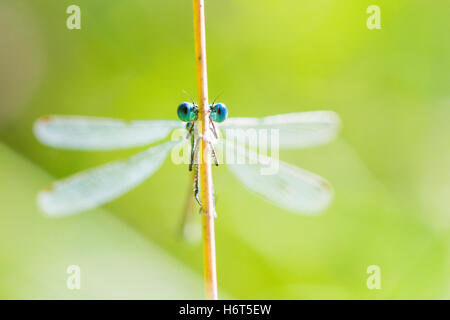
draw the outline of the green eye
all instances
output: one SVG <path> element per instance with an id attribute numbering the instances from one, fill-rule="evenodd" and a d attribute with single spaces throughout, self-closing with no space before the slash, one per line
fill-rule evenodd
<path id="1" fill-rule="evenodd" d="M 197 117 L 197 110 L 196 106 L 191 103 L 185 102 L 184 102 L 179 105 L 177 110 L 177 114 L 180 120 L 183 121 L 187 122 L 195 120 Z"/>
<path id="2" fill-rule="evenodd" d="M 224 103 L 217 103 L 215 104 L 213 104 L 210 108 L 210 116 L 212 120 L 219 123 L 225 121 L 228 115 L 228 110 Z"/>

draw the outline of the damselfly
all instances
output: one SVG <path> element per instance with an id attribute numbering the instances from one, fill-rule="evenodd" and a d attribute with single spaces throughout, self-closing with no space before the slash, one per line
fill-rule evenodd
<path id="1" fill-rule="evenodd" d="M 244 132 L 250 130 L 276 132 L 278 142 L 276 147 L 282 149 L 292 149 L 312 146 L 327 143 L 336 136 L 339 126 L 339 118 L 333 111 L 317 111 L 283 114 L 261 118 L 227 118 L 229 109 L 222 103 L 214 103 L 210 105 L 207 117 L 210 124 L 210 130 L 207 137 L 200 137 L 196 127 L 198 123 L 198 106 L 194 103 L 183 102 L 178 107 L 177 112 L 179 119 L 184 122 L 166 120 L 126 121 L 114 119 L 76 116 L 44 116 L 35 122 L 34 132 L 39 141 L 49 146 L 62 149 L 99 151 L 128 148 L 152 144 L 168 137 L 171 132 L 178 129 L 185 130 L 184 138 L 182 142 L 190 146 L 190 154 L 189 169 L 195 172 L 194 194 L 197 200 L 201 204 L 198 194 L 198 169 L 197 156 L 200 142 L 210 143 L 212 147 L 221 146 L 233 152 L 245 160 L 238 163 L 225 163 L 246 187 L 274 204 L 290 211 L 306 214 L 313 214 L 321 211 L 330 203 L 333 193 L 331 185 L 324 179 L 314 174 L 284 162 L 250 149 L 248 143 L 241 144 L 232 142 L 230 132 L 237 130 Z M 171 151 L 180 144 L 180 140 L 171 140 L 151 147 L 125 160 L 110 163 L 82 172 L 56 182 L 38 194 L 38 204 L 42 211 L 50 216 L 63 216 L 94 208 L 117 198 L 138 185 L 157 171 Z M 277 171 L 270 174 L 262 174 L 264 167 L 277 167 Z M 218 155 L 213 151 L 214 163 L 219 164 Z"/>

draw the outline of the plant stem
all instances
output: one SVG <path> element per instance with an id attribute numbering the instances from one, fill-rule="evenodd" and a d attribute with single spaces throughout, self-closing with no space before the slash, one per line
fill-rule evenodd
<path id="1" fill-rule="evenodd" d="M 206 299 L 218 299 L 217 288 L 216 262 L 215 249 L 215 237 L 214 226 L 215 212 L 213 196 L 213 185 L 211 169 L 211 154 L 210 145 L 201 138 L 200 159 L 200 178 L 202 209 L 203 213 L 202 218 L 202 222 L 204 262 L 204 271 L 206 295 Z M 199 129 L 201 137 L 208 137 L 208 132 L 209 128 L 207 71 L 206 54 L 205 20 L 204 7 L 204 0 L 193 0 L 194 33 L 197 81 L 198 107 L 198 113 Z"/>

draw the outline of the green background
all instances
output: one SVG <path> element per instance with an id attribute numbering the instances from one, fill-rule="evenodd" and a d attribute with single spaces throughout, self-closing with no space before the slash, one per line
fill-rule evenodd
<path id="1" fill-rule="evenodd" d="M 221 298 L 314 299 L 353 299 L 450 298 L 450 85 L 449 1 L 412 0 L 408 1 L 364 0 L 250 1 L 207 0 L 206 9 L 210 99 L 223 92 L 220 99 L 227 104 L 231 116 L 263 116 L 289 112 L 331 109 L 339 114 L 344 124 L 339 139 L 325 146 L 295 151 L 281 151 L 281 159 L 325 176 L 335 187 L 335 202 L 319 217 L 307 217 L 286 212 L 249 193 L 223 165 L 213 170 L 217 201 L 216 239 L 219 294 Z M 181 241 L 177 236 L 190 181 L 187 167 L 166 162 L 154 176 L 121 198 L 97 210 L 61 219 L 46 219 L 36 210 L 35 195 L 46 184 L 75 172 L 136 153 L 139 149 L 108 152 L 72 152 L 42 147 L 32 135 L 32 121 L 45 114 L 67 114 L 136 119 L 176 119 L 176 106 L 187 98 L 183 91 L 196 93 L 191 1 L 119 0 L 36 1 L 0 0 L 0 298 L 203 298 L 201 243 Z M 66 7 L 75 3 L 81 7 L 82 30 L 66 29 Z M 73 264 L 81 267 L 81 291 L 66 289 L 66 267 Z M 382 30 L 368 30 L 366 8 L 372 4 L 380 5 Z M 381 270 L 381 290 L 368 290 L 366 268 L 376 264 Z"/>

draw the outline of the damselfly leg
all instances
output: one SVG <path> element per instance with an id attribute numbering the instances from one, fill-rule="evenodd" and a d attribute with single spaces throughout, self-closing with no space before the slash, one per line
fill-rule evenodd
<path id="1" fill-rule="evenodd" d="M 194 196 L 199 205 L 202 206 L 202 204 L 199 198 L 199 176 L 198 172 L 199 172 L 198 168 L 198 164 L 194 164 L 193 169 L 194 167 L 194 182 L 193 186 Z"/>

